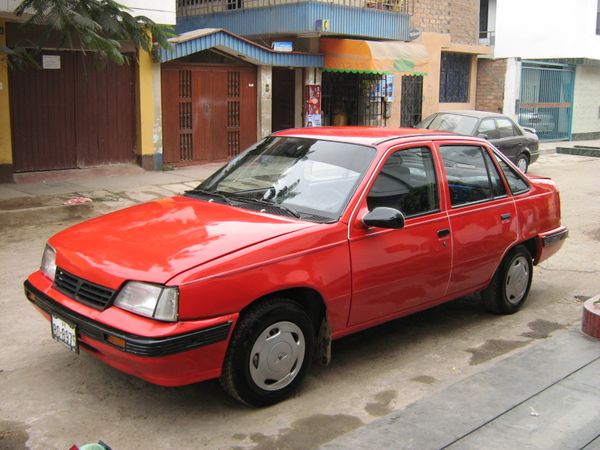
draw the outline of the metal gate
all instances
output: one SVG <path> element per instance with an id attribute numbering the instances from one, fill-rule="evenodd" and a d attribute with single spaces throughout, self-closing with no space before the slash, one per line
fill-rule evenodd
<path id="1" fill-rule="evenodd" d="M 323 91 L 322 103 L 323 117 L 323 125 L 341 125 L 386 126 L 386 112 L 385 95 L 387 90 L 386 75 L 355 73 L 324 72 L 322 81 Z"/>
<path id="2" fill-rule="evenodd" d="M 423 76 L 403 76 L 402 79 L 401 104 L 401 127 L 413 127 L 422 120 L 422 105 L 423 83 Z"/>
<path id="3" fill-rule="evenodd" d="M 53 57 L 56 65 L 49 69 L 31 69 L 9 72 L 14 171 L 19 172 L 76 168 L 114 163 L 131 162 L 135 159 L 136 134 L 135 119 L 135 65 L 132 61 L 128 64 L 121 66 L 109 62 L 101 69 L 96 68 L 93 54 L 70 51 L 45 51 L 44 55 Z M 38 62 L 43 67 L 41 56 Z"/>
<path id="4" fill-rule="evenodd" d="M 522 63 L 520 98 L 517 114 L 519 125 L 534 128 L 541 140 L 570 140 L 571 134 L 573 107 L 574 77 L 574 67 L 569 65 L 527 61 Z"/>

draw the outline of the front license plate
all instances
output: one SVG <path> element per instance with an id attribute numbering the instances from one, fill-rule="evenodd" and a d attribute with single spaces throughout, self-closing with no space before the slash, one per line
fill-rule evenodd
<path id="1" fill-rule="evenodd" d="M 76 353 L 79 353 L 79 348 L 77 336 L 76 331 L 76 327 L 70 324 L 59 317 L 55 315 L 52 315 L 51 320 L 51 325 L 52 335 L 53 339 L 65 345 L 68 349 Z"/>

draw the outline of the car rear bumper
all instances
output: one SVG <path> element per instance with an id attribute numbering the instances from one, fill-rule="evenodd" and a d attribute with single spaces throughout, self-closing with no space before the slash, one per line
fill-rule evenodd
<path id="1" fill-rule="evenodd" d="M 538 254 L 535 261 L 536 264 L 541 262 L 547 259 L 559 250 L 568 236 L 568 229 L 563 225 L 552 230 L 538 234 Z"/>
<path id="2" fill-rule="evenodd" d="M 80 348 L 99 359 L 119 370 L 158 385 L 175 386 L 189 384 L 220 376 L 222 365 L 231 331 L 237 318 L 237 313 L 207 320 L 191 321 L 194 328 L 184 333 L 165 334 L 158 336 L 145 336 L 123 328 L 123 320 L 113 324 L 99 322 L 85 313 L 87 307 L 83 305 L 80 311 L 65 306 L 60 300 L 60 293 L 53 299 L 51 290 L 35 286 L 36 278 L 34 274 L 24 283 L 26 298 L 39 309 L 47 319 L 55 315 L 75 326 Z M 141 317 L 137 317 L 128 323 L 155 321 Z"/>

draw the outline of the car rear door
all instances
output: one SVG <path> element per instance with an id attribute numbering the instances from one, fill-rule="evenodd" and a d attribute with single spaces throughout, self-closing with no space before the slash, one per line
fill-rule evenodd
<path id="1" fill-rule="evenodd" d="M 523 151 L 525 138 L 509 118 L 501 117 L 496 117 L 495 120 L 498 138 L 490 140 L 503 154 L 504 154 L 511 159 L 511 161 L 516 162 L 517 158 Z"/>
<path id="2" fill-rule="evenodd" d="M 452 272 L 447 292 L 448 296 L 460 296 L 484 288 L 489 282 L 505 253 L 517 241 L 517 218 L 515 204 L 500 174 L 495 160 L 486 147 L 473 143 L 440 142 L 436 144 L 441 155 L 445 174 L 445 183 L 449 198 L 448 212 L 453 245 L 453 257 Z"/>
<path id="3" fill-rule="evenodd" d="M 425 307 L 429 303 L 433 303 L 445 294 L 449 282 L 451 262 L 451 247 L 449 221 L 446 213 L 441 207 L 441 194 L 436 159 L 432 144 L 426 143 L 421 145 L 394 149 L 388 152 L 382 166 L 367 188 L 351 221 L 349 239 L 352 269 L 352 300 L 349 322 L 350 326 L 392 317 Z M 400 210 L 405 216 L 405 226 L 400 229 L 388 229 L 364 226 L 361 221 L 362 217 L 377 207 L 390 207 Z"/>

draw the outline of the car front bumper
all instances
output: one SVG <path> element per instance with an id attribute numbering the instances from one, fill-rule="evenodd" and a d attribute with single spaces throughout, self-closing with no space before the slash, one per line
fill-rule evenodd
<path id="1" fill-rule="evenodd" d="M 230 335 L 238 315 L 233 314 L 205 320 L 185 321 L 185 326 L 181 326 L 182 322 L 174 323 L 165 323 L 137 316 L 117 308 L 108 308 L 119 310 L 100 320 L 99 316 L 104 314 L 75 301 L 52 289 L 52 282 L 39 272 L 35 272 L 24 284 L 25 294 L 28 300 L 38 308 L 48 320 L 55 315 L 75 326 L 80 348 L 118 370 L 138 377 L 155 384 L 166 386 L 179 386 L 218 377 L 221 373 L 221 368 Z"/>

